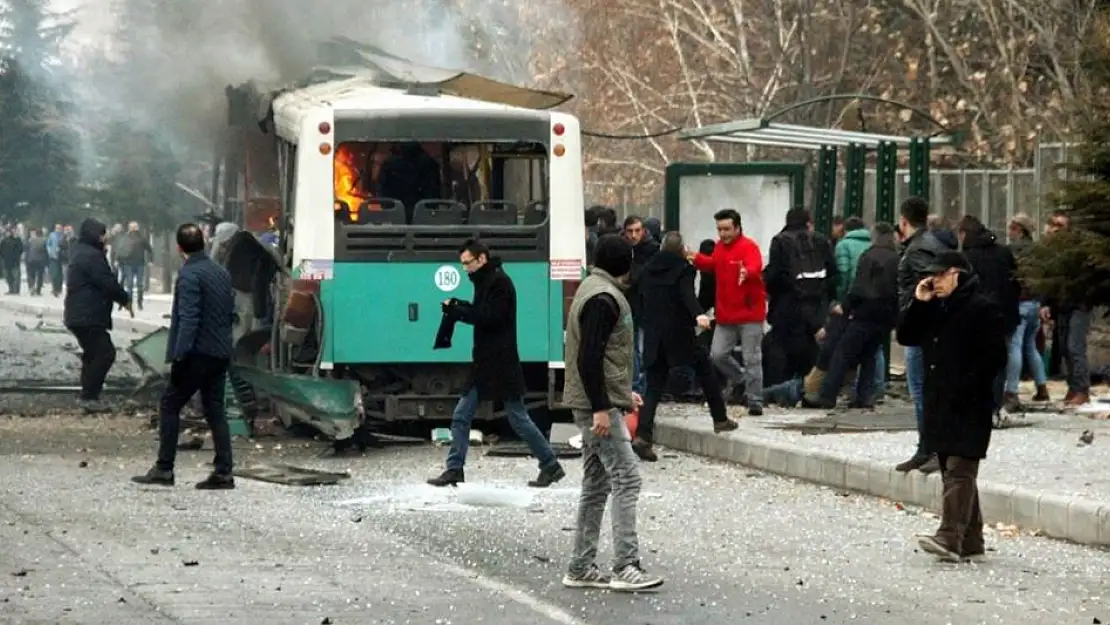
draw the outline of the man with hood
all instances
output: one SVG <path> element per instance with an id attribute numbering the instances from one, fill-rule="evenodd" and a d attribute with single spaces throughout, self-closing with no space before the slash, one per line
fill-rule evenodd
<path id="1" fill-rule="evenodd" d="M 634 390 L 643 395 L 644 377 L 642 364 L 643 350 L 643 331 L 641 326 L 642 292 L 639 283 L 645 267 L 650 260 L 659 250 L 659 244 L 647 231 L 643 221 L 639 216 L 631 215 L 624 220 L 622 234 L 633 245 L 633 262 L 629 278 L 629 286 L 626 295 L 632 310 L 636 336 L 634 375 Z"/>
<path id="2" fill-rule="evenodd" d="M 105 380 L 116 358 L 116 350 L 109 333 L 113 329 L 112 312 L 113 303 L 135 315 L 131 298 L 119 283 L 110 267 L 105 252 L 107 233 L 105 225 L 90 217 L 81 223 L 79 237 L 71 249 L 71 258 L 66 278 L 64 305 L 64 324 L 74 335 L 82 351 L 81 392 L 79 404 L 87 413 L 102 412 L 106 407 L 99 401 Z"/>
<path id="3" fill-rule="evenodd" d="M 32 295 L 41 295 L 47 266 L 49 259 L 45 237 L 40 229 L 33 229 L 28 240 L 25 260 L 28 276 L 28 286 Z"/>
<path id="4" fill-rule="evenodd" d="M 1008 247 L 999 243 L 995 234 L 985 227 L 981 221 L 972 215 L 965 215 L 957 225 L 957 234 L 960 245 L 974 273 L 979 279 L 981 292 L 995 301 L 1002 309 L 1007 337 L 1011 338 L 1019 323 L 1019 305 L 1020 287 L 1017 277 L 1017 267 L 1014 255 Z M 1017 411 L 1020 407 L 1016 395 L 1008 398 L 1004 396 L 1005 375 L 1002 371 L 995 383 L 996 412 L 1005 405 L 1008 410 Z"/>
<path id="5" fill-rule="evenodd" d="M 919 348 L 922 352 L 924 419 L 921 435 L 923 451 L 937 455 L 942 478 L 942 509 L 940 525 L 934 534 L 917 538 L 921 549 L 943 561 L 978 560 L 984 556 L 983 523 L 977 487 L 978 467 L 988 452 L 993 426 L 995 380 L 1004 369 L 1007 358 L 1007 338 L 1003 311 L 994 299 L 983 292 L 980 278 L 972 273 L 971 265 L 963 254 L 955 251 L 938 252 L 920 271 L 926 276 L 917 283 L 897 326 L 898 343 Z"/>
<path id="6" fill-rule="evenodd" d="M 837 289 L 837 269 L 831 245 L 826 237 L 814 231 L 811 215 L 805 208 L 794 208 L 787 212 L 785 226 L 772 240 L 764 273 L 769 305 L 767 320 L 771 327 L 768 339 L 769 350 L 764 354 L 769 374 L 766 382 L 773 384 L 805 375 L 811 371 L 818 358 L 817 334 L 825 326 L 830 305 L 835 301 Z"/>
<path id="7" fill-rule="evenodd" d="M 4 276 L 8 286 L 8 294 L 18 295 L 21 289 L 22 282 L 21 267 L 24 250 L 24 244 L 16 229 L 13 227 L 7 230 L 0 244 L 0 260 L 2 260 Z"/>
<path id="8" fill-rule="evenodd" d="M 756 242 L 743 234 L 740 215 L 735 209 L 723 209 L 714 214 L 719 240 L 714 246 L 711 254 L 690 253 L 689 258 L 697 270 L 713 274 L 715 285 L 715 321 L 711 350 L 711 359 L 716 367 L 728 380 L 723 392 L 726 402 L 731 398 L 734 385 L 743 380 L 748 412 L 752 416 L 762 415 L 763 383 L 762 346 L 767 296 L 762 275 L 763 265 L 762 254 Z M 732 353 L 737 344 L 741 344 L 743 367 L 733 358 Z"/>
<path id="9" fill-rule="evenodd" d="M 902 256 L 899 266 L 899 295 L 900 309 L 904 310 L 914 300 L 914 290 L 923 279 L 929 276 L 927 270 L 939 253 L 955 249 L 958 245 L 954 238 L 948 243 L 944 239 L 943 231 L 929 229 L 929 205 L 923 198 L 909 196 L 900 206 L 898 231 L 902 241 Z M 923 392 L 924 372 L 921 350 L 918 345 L 905 345 L 905 370 L 908 389 L 914 404 L 919 436 L 918 447 L 910 459 L 896 466 L 897 471 L 905 473 L 916 469 L 930 474 L 940 469 L 936 456 L 923 448 L 922 428 L 924 416 Z"/>
<path id="10" fill-rule="evenodd" d="M 540 470 L 537 478 L 527 483 L 530 487 L 545 488 L 565 478 L 565 473 L 548 441 L 532 420 L 523 401 L 526 384 L 518 350 L 517 329 L 517 297 L 514 284 L 502 267 L 501 258 L 491 257 L 487 246 L 476 240 L 468 240 L 460 249 L 460 262 L 474 286 L 474 302 L 450 298 L 443 302 L 443 313 L 450 320 L 472 325 L 474 330 L 470 379 L 453 412 L 451 430 L 451 446 L 446 462 L 446 470 L 427 482 L 434 486 L 454 486 L 465 481 L 464 468 L 468 448 L 471 425 L 481 402 L 502 402 L 513 431 L 529 446 L 532 457 L 537 458 Z"/>
<path id="11" fill-rule="evenodd" d="M 701 386 L 717 433 L 734 430 L 739 426 L 727 418 L 727 407 L 707 352 L 697 340 L 695 328 L 709 329 L 710 321 L 695 294 L 696 269 L 686 260 L 683 238 L 677 231 L 664 234 L 661 250 L 649 260 L 640 279 L 642 307 L 640 320 L 643 337 L 643 365 L 647 380 L 644 404 L 640 412 L 633 449 L 641 459 L 652 462 L 658 461 L 652 448 L 655 412 L 664 392 L 671 368 L 691 367 Z"/>
<path id="12" fill-rule="evenodd" d="M 623 279 L 630 272 L 633 258 L 632 245 L 622 237 L 602 235 L 595 249 L 595 263 L 573 297 L 567 316 L 565 340 L 566 374 L 563 403 L 570 408 L 583 439 L 583 479 L 577 516 L 573 555 L 563 582 L 564 586 L 575 588 L 598 588 L 631 592 L 662 586 L 663 579 L 645 572 L 641 565 L 637 527 L 637 508 L 642 482 L 623 413 L 638 407 L 643 401 L 632 389 L 634 331 L 631 310 L 623 291 Z M 613 547 L 612 575 L 602 572 L 595 561 L 606 504 L 610 497 Z"/>

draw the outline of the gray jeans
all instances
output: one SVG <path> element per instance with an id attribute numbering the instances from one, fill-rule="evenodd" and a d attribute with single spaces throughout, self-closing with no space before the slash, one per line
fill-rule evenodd
<path id="1" fill-rule="evenodd" d="M 761 403 L 763 387 L 762 360 L 763 323 L 729 325 L 717 324 L 714 330 L 710 357 L 716 367 L 732 382 L 742 378 L 745 384 L 745 393 L 750 402 Z M 732 351 L 739 342 L 744 363 L 742 367 L 732 355 Z"/>
<path id="2" fill-rule="evenodd" d="M 1090 373 L 1087 354 L 1087 345 L 1092 313 L 1090 310 L 1076 310 L 1060 316 L 1055 322 L 1060 326 L 1061 335 L 1065 338 L 1066 343 L 1064 360 L 1067 368 L 1067 380 L 1068 390 L 1075 393 L 1090 393 Z"/>
<path id="3" fill-rule="evenodd" d="M 569 568 L 571 574 L 584 574 L 596 560 L 601 528 L 607 501 L 612 493 L 613 502 L 611 513 L 613 548 L 613 571 L 619 571 L 631 564 L 639 564 L 639 549 L 636 522 L 638 500 L 642 482 L 638 469 L 638 461 L 632 449 L 630 434 L 621 412 L 615 409 L 610 411 L 610 435 L 601 438 L 591 431 L 593 417 L 590 411 L 574 410 L 572 415 L 583 437 L 583 479 L 576 525 L 574 551 Z"/>

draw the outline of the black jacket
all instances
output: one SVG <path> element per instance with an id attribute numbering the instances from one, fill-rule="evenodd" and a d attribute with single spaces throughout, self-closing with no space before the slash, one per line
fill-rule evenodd
<path id="1" fill-rule="evenodd" d="M 22 239 L 18 235 L 5 235 L 0 242 L 0 259 L 5 265 L 13 267 L 18 265 L 24 253 L 24 244 Z"/>
<path id="2" fill-rule="evenodd" d="M 961 274 L 956 291 L 946 299 L 926 302 L 911 300 L 897 327 L 897 342 L 907 346 L 921 346 L 925 370 L 923 399 L 924 417 L 921 435 L 924 451 L 973 459 L 985 458 L 989 446 L 995 408 L 994 379 L 1006 367 L 1009 343 L 1003 320 L 1003 312 L 997 303 L 982 292 L 979 278 L 971 274 Z"/>
<path id="3" fill-rule="evenodd" d="M 1018 308 L 1020 296 L 1020 285 L 1017 278 L 1017 267 L 1014 255 L 1008 246 L 998 244 L 995 234 L 986 229 L 982 234 L 975 236 L 967 235 L 963 243 L 963 250 L 975 274 L 979 277 L 981 293 L 994 299 L 1001 307 L 1008 332 L 1013 332 L 1019 324 Z"/>
<path id="4" fill-rule="evenodd" d="M 844 311 L 850 318 L 893 328 L 898 318 L 898 270 L 900 259 L 892 237 L 880 237 L 862 254 L 858 262 L 856 275 L 845 302 Z"/>
<path id="5" fill-rule="evenodd" d="M 124 306 L 130 302 L 130 297 L 119 283 L 105 256 L 105 247 L 100 238 L 107 232 L 105 225 L 94 219 L 88 218 L 81 223 L 77 242 L 72 245 L 66 280 L 66 290 L 64 302 L 64 324 L 69 328 L 93 328 L 112 329 L 112 304 Z"/>
<path id="6" fill-rule="evenodd" d="M 233 343 L 232 332 L 236 314 L 231 277 L 227 270 L 210 259 L 206 253 L 201 252 L 190 256 L 185 262 L 179 272 L 175 283 L 166 358 L 166 362 L 177 362 L 193 354 L 229 360 L 233 357 Z"/>
<path id="7" fill-rule="evenodd" d="M 642 323 L 642 306 L 643 290 L 640 286 L 640 281 L 645 268 L 650 261 L 659 251 L 659 243 L 647 236 L 633 247 L 633 261 L 629 276 L 629 288 L 625 293 L 631 309 L 634 322 L 638 325 Z"/>
<path id="8" fill-rule="evenodd" d="M 649 368 L 662 358 L 668 367 L 688 366 L 702 349 L 695 339 L 696 317 L 704 313 L 695 296 L 694 285 L 696 270 L 686 259 L 669 252 L 661 252 L 654 255 L 644 268 L 640 281 L 643 292 L 641 326 L 644 333 L 643 356 L 643 368 Z"/>
<path id="9" fill-rule="evenodd" d="M 518 351 L 517 330 L 517 304 L 515 288 L 512 281 L 502 268 L 501 259 L 494 257 L 469 276 L 474 286 L 474 302 L 456 300 L 444 310 L 449 316 L 474 327 L 472 359 L 469 385 L 476 389 L 480 401 L 500 401 L 521 398 L 527 389 Z"/>
<path id="10" fill-rule="evenodd" d="M 820 233 L 807 232 L 807 224 L 794 224 L 787 226 L 773 238 L 769 247 L 767 264 L 763 271 L 763 279 L 766 286 L 769 306 L 767 320 L 772 327 L 799 329 L 809 336 L 825 325 L 829 304 L 836 299 L 837 271 L 832 245 L 829 239 Z M 802 301 L 799 296 L 796 276 L 791 274 L 791 246 L 797 244 L 808 244 L 814 246 L 824 265 L 824 292 L 820 301 Z"/>
<path id="11" fill-rule="evenodd" d="M 927 276 L 926 269 L 940 252 L 955 249 L 956 246 L 945 243 L 937 233 L 922 228 L 909 237 L 903 244 L 903 251 L 898 270 L 899 308 L 905 308 L 913 298 L 914 292 L 918 283 Z"/>

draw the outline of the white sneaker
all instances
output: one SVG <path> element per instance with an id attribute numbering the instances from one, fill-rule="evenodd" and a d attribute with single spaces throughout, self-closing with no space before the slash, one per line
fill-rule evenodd
<path id="1" fill-rule="evenodd" d="M 648 574 L 637 565 L 631 564 L 626 566 L 615 574 L 609 584 L 609 588 L 615 591 L 630 592 L 634 592 L 657 588 L 663 585 L 664 581 L 661 577 Z"/>
<path id="2" fill-rule="evenodd" d="M 603 574 L 596 565 L 592 565 L 587 571 L 581 574 L 567 573 L 562 580 L 564 586 L 570 588 L 586 588 L 609 589 L 611 581 L 609 577 Z"/>

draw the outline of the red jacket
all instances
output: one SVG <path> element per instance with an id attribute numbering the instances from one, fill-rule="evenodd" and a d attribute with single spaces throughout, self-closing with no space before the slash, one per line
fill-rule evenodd
<path id="1" fill-rule="evenodd" d="M 762 254 L 754 239 L 741 235 L 728 245 L 718 241 L 711 256 L 698 253 L 693 260 L 698 271 L 713 272 L 716 282 L 715 319 L 718 323 L 728 325 L 759 323 L 766 321 L 767 305 L 766 289 L 761 274 L 763 265 Z M 744 281 L 740 282 L 740 265 L 746 268 L 747 274 Z"/>

